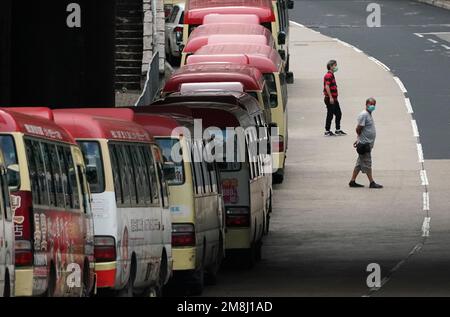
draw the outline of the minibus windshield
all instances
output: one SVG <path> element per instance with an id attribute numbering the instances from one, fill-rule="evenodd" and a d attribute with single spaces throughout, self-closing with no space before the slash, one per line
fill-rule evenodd
<path id="1" fill-rule="evenodd" d="M 20 178 L 17 154 L 13 137 L 10 135 L 0 135 L 0 143 L 1 149 L 3 153 L 5 161 L 5 165 L 7 168 L 7 173 L 8 185 L 11 187 L 19 187 L 20 183 Z"/>
<path id="2" fill-rule="evenodd" d="M 86 172 L 87 180 L 90 186 L 91 193 L 100 193 L 104 192 L 105 188 L 104 179 L 104 174 L 101 154 L 100 147 L 99 143 L 95 141 L 80 141 L 79 144 L 82 151 L 86 167 Z"/>
<path id="3" fill-rule="evenodd" d="M 184 170 L 183 165 L 182 154 L 180 145 L 179 140 L 170 138 L 157 138 L 156 141 L 160 147 L 162 152 L 164 163 L 163 167 L 164 169 L 164 175 L 169 185 L 182 185 L 184 182 Z M 175 158 L 172 153 L 177 153 L 179 157 Z"/>

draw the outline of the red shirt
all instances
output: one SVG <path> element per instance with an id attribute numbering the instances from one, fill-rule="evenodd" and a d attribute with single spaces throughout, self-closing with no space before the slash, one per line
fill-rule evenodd
<path id="1" fill-rule="evenodd" d="M 324 79 L 324 87 L 323 91 L 325 96 L 328 96 L 328 94 L 326 90 L 326 86 L 329 85 L 330 91 L 333 98 L 337 98 L 338 96 L 338 90 L 335 77 L 333 73 L 334 72 L 329 71 L 325 74 Z"/>

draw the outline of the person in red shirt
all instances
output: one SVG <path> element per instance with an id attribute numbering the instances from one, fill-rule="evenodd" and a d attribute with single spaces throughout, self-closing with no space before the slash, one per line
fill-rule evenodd
<path id="1" fill-rule="evenodd" d="M 335 60 L 330 60 L 327 64 L 327 68 L 328 72 L 324 75 L 324 87 L 323 91 L 324 95 L 324 101 L 327 108 L 327 112 L 324 136 L 332 136 L 336 135 L 341 136 L 347 134 L 341 130 L 340 125 L 342 114 L 339 103 L 338 98 L 338 88 L 336 83 L 335 74 L 338 70 L 337 61 Z M 336 128 L 335 133 L 331 132 L 331 125 L 334 116 Z"/>

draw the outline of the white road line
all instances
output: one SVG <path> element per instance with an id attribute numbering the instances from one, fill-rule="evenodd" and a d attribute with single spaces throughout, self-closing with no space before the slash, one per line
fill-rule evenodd
<path id="1" fill-rule="evenodd" d="M 425 211 L 429 211 L 430 209 L 429 198 L 429 194 L 428 192 L 424 192 L 423 195 L 423 210 Z"/>
<path id="2" fill-rule="evenodd" d="M 429 237 L 430 228 L 430 224 L 431 218 L 429 217 L 425 217 L 423 222 L 422 229 L 422 237 Z"/>
<path id="3" fill-rule="evenodd" d="M 419 163 L 423 163 L 424 161 L 423 151 L 422 146 L 420 143 L 417 143 L 417 150 L 419 161 Z"/>
<path id="4" fill-rule="evenodd" d="M 450 47 L 446 45 L 442 44 L 441 46 L 448 50 L 450 50 Z"/>
<path id="5" fill-rule="evenodd" d="M 304 28 L 306 27 L 302 24 L 292 21 L 289 22 L 291 23 L 302 28 Z"/>
<path id="6" fill-rule="evenodd" d="M 337 42 L 347 47 L 351 47 L 351 45 L 337 38 L 334 38 Z"/>
<path id="7" fill-rule="evenodd" d="M 426 39 L 429 41 L 435 44 L 439 42 L 438 41 L 431 39 Z"/>
<path id="8" fill-rule="evenodd" d="M 394 77 L 394 79 L 400 88 L 403 93 L 407 93 L 407 91 L 403 83 L 402 82 L 398 77 Z"/>
<path id="9" fill-rule="evenodd" d="M 369 59 L 371 60 L 381 67 L 386 71 L 390 71 L 390 68 L 385 65 L 385 64 L 381 62 L 377 59 L 373 57 L 370 56 Z"/>
<path id="10" fill-rule="evenodd" d="M 414 137 L 418 137 L 420 136 L 419 134 L 418 127 L 416 121 L 417 120 L 411 120 L 411 121 L 413 132 Z"/>
<path id="11" fill-rule="evenodd" d="M 414 113 L 413 112 L 413 110 L 410 99 L 409 98 L 405 98 L 405 105 L 407 109 L 407 112 L 410 114 Z"/>
<path id="12" fill-rule="evenodd" d="M 359 53 L 362 53 L 363 51 L 352 45 L 351 46 L 353 49 L 354 50 Z"/>
<path id="13" fill-rule="evenodd" d="M 417 37 L 423 38 L 424 36 L 422 34 L 418 33 L 414 33 L 414 35 L 419 36 Z"/>
<path id="14" fill-rule="evenodd" d="M 421 180 L 422 184 L 422 186 L 428 186 L 429 184 L 426 170 L 421 170 L 420 173 Z"/>

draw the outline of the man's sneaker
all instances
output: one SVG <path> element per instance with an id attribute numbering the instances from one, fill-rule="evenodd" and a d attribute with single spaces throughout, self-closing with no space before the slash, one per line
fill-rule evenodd
<path id="1" fill-rule="evenodd" d="M 341 130 L 336 130 L 335 133 L 335 135 L 339 136 L 343 136 L 348 134 Z"/>
<path id="2" fill-rule="evenodd" d="M 373 181 L 373 182 L 370 183 L 370 188 L 373 188 L 378 189 L 383 188 L 383 186 L 379 184 L 378 184 Z"/>
<path id="3" fill-rule="evenodd" d="M 335 136 L 335 134 L 334 133 L 330 131 L 326 131 L 324 134 L 324 136 Z"/>
<path id="4" fill-rule="evenodd" d="M 359 184 L 354 181 L 350 181 L 349 184 L 350 187 L 355 188 L 360 188 L 365 186 L 360 184 Z"/>

